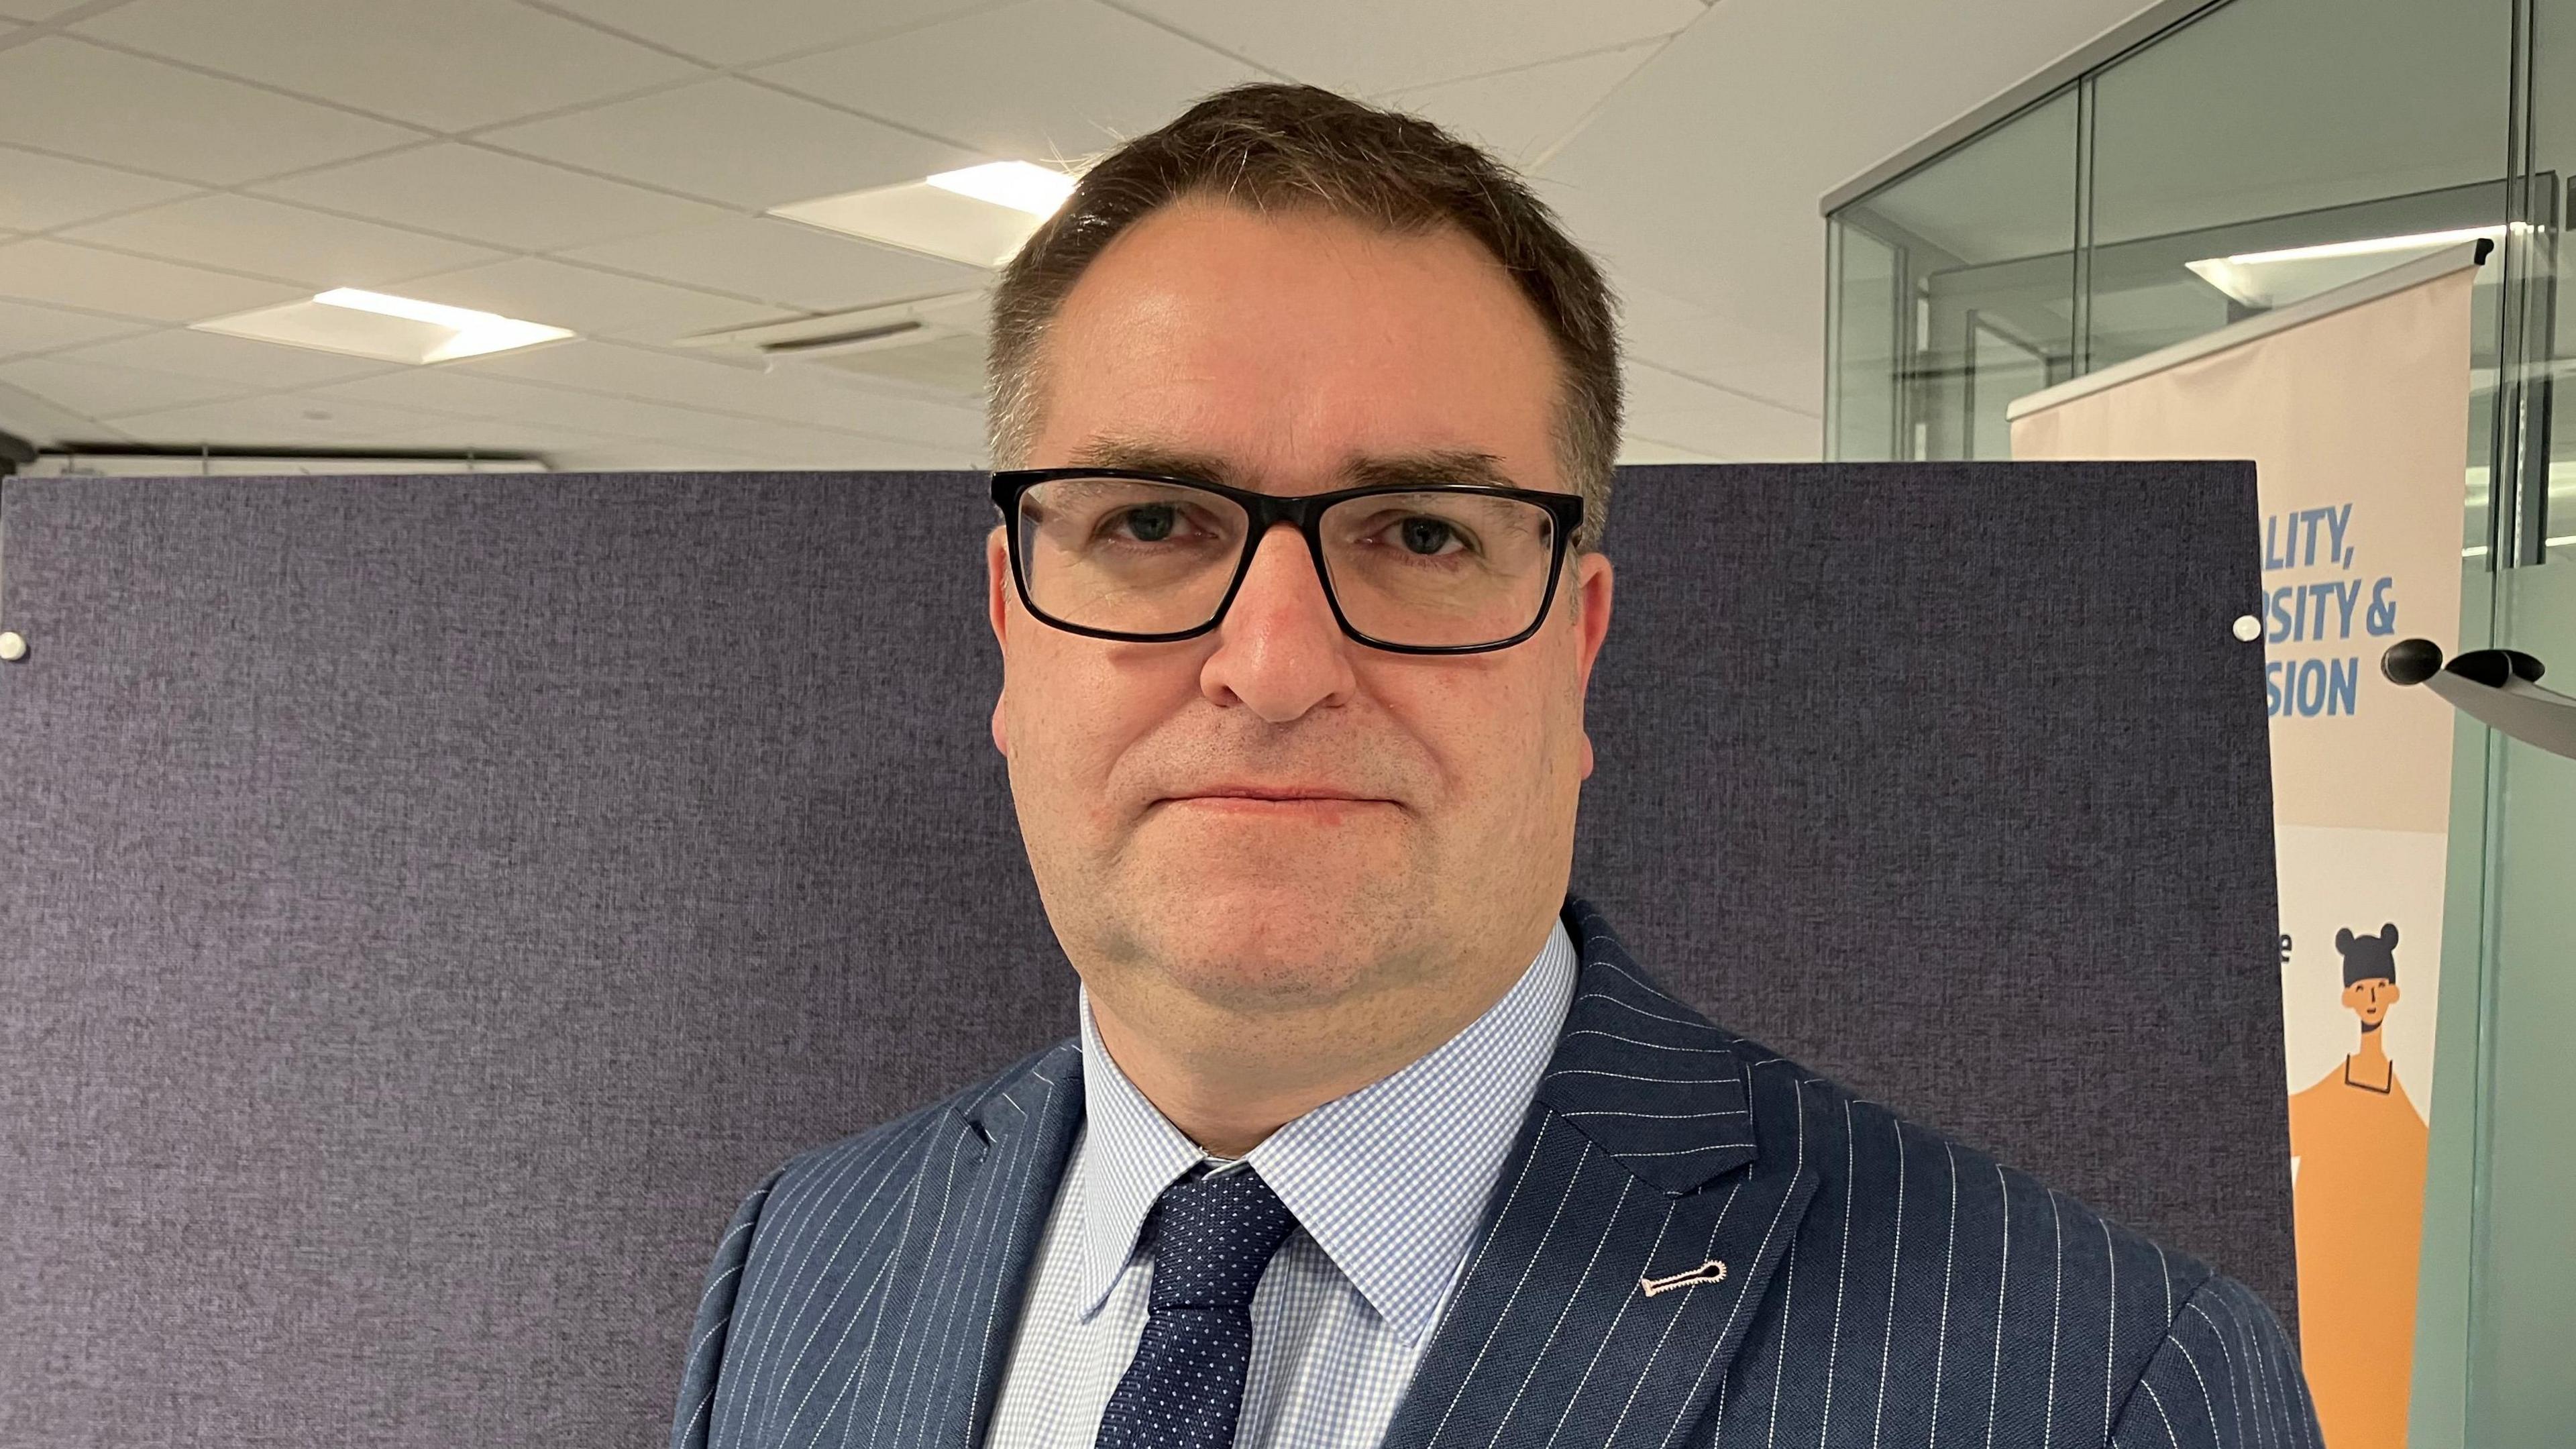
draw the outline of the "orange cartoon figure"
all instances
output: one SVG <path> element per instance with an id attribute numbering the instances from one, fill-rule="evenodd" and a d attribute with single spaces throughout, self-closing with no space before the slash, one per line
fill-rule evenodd
<path id="1" fill-rule="evenodd" d="M 2400 931 L 2390 922 L 2376 936 L 2337 931 L 2343 978 L 2342 1004 L 2360 1020 L 2359 1047 L 2319 1081 L 2289 1098 L 2302 1353 L 2328 1449 L 2404 1449 L 2409 1387 L 2404 1353 L 2391 1358 L 2388 1347 L 2413 1343 L 2428 1130 L 2425 1119 L 2410 1100 L 2384 1047 L 2382 1025 L 2401 997 L 2394 954 Z"/>

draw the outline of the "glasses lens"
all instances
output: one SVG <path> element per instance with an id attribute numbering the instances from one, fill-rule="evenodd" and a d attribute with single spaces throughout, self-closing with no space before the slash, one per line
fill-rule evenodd
<path id="1" fill-rule="evenodd" d="M 1108 478 L 1079 477 L 1041 482 L 1021 494 L 1016 525 L 1025 585 L 1037 611 L 1065 624 L 1119 633 L 1166 634 L 1194 630 L 1213 619 L 1241 558 L 1248 517 L 1239 506 L 1221 496 L 1183 485 Z"/>
<path id="2" fill-rule="evenodd" d="M 1335 596 L 1353 628 L 1381 642 L 1424 647 L 1477 646 L 1514 638 L 1535 623 L 1546 597 L 1555 553 L 1553 515 L 1535 504 L 1471 491 L 1370 494 L 1334 504 L 1321 519 L 1325 558 Z"/>

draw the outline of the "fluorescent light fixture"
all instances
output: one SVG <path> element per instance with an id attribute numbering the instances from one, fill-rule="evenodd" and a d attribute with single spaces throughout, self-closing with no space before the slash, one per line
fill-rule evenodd
<path id="1" fill-rule="evenodd" d="M 570 330 L 480 311 L 352 288 L 336 288 L 313 297 L 313 303 L 413 321 L 449 329 L 454 335 L 422 360 L 430 363 L 512 349 L 573 336 Z"/>
<path id="2" fill-rule="evenodd" d="M 2360 279 L 2382 268 L 2378 259 L 2398 253 L 2424 253 L 2481 239 L 2496 240 L 2508 234 L 2506 224 L 2360 239 L 2231 255 L 2187 262 L 2185 267 L 2236 302 L 2254 309 L 2266 309 Z M 2516 232 L 2528 232 L 2530 224 L 2517 221 L 2510 226 Z"/>
<path id="3" fill-rule="evenodd" d="M 303 301 L 191 324 L 199 330 L 326 351 L 414 364 L 429 364 L 494 353 L 574 336 L 570 330 L 469 309 L 352 288 L 335 288 Z"/>
<path id="4" fill-rule="evenodd" d="M 2466 228 L 2407 235 L 2354 240 L 2233 255 L 2223 259 L 2236 265 L 2260 265 L 2280 262 L 2382 254 L 2401 251 L 2430 250 L 2480 239 L 2502 239 L 2507 229 L 2500 225 Z"/>
<path id="5" fill-rule="evenodd" d="M 772 207 L 771 215 L 879 243 L 981 267 L 997 267 L 1007 261 L 1047 217 L 1061 206 L 1075 183 L 1066 173 L 1024 161 L 990 163 L 934 175 L 925 179 Z"/>
<path id="6" fill-rule="evenodd" d="M 926 184 L 953 193 L 1015 210 L 1043 220 L 1061 207 L 1073 188 L 1074 179 L 1064 173 L 1020 161 L 1003 161 L 928 176 Z"/>

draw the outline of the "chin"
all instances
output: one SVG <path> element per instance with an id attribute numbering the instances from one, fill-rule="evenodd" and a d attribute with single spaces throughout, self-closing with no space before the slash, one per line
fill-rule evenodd
<path id="1" fill-rule="evenodd" d="M 1382 882 L 1329 869 L 1261 876 L 1202 870 L 1176 889 L 1143 892 L 1137 899 L 1148 906 L 1134 923 L 1136 939 L 1149 963 L 1191 994 L 1238 1009 L 1291 1009 L 1331 1004 L 1400 976 L 1419 951 L 1412 938 L 1424 902 L 1418 895 L 1411 910 Z"/>

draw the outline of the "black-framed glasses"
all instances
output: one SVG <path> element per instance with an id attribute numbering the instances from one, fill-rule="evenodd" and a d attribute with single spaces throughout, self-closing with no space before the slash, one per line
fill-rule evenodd
<path id="1" fill-rule="evenodd" d="M 1104 467 L 996 471 L 991 495 L 1004 520 L 1015 587 L 1028 612 L 1050 625 L 1090 637 L 1139 642 L 1183 641 L 1214 629 L 1240 589 L 1260 543 L 1277 523 L 1293 524 L 1303 536 L 1336 619 L 1346 636 L 1374 648 L 1414 654 L 1464 654 L 1507 648 L 1534 635 L 1553 601 L 1567 547 L 1583 516 L 1578 495 L 1475 485 L 1389 484 L 1295 497 L 1270 495 L 1188 478 Z"/>

